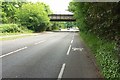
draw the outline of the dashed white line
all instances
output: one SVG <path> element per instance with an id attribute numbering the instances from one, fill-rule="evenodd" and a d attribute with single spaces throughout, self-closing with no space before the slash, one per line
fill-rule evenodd
<path id="1" fill-rule="evenodd" d="M 19 49 L 8 53 L 0 56 L 0 58 L 3 58 L 4 57 L 12 54 L 18 52 L 27 48 L 28 47 L 24 47 Z"/>
<path id="2" fill-rule="evenodd" d="M 73 43 L 73 40 L 71 40 L 71 43 Z"/>
<path id="3" fill-rule="evenodd" d="M 71 48 L 71 45 L 70 45 L 67 52 L 67 54 L 68 56 Z"/>
<path id="4" fill-rule="evenodd" d="M 60 80 L 62 77 L 66 64 L 64 63 L 62 66 L 62 67 L 58 76 L 58 79 L 56 80 Z"/>
<path id="5" fill-rule="evenodd" d="M 41 41 L 36 43 L 35 44 L 35 45 L 39 44 L 43 42 L 44 42 L 46 41 Z"/>

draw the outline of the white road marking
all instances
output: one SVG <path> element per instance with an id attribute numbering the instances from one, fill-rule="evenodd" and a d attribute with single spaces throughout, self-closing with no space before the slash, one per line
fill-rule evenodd
<path id="1" fill-rule="evenodd" d="M 35 45 L 39 44 L 43 42 L 44 42 L 46 41 L 41 41 L 36 43 L 35 44 Z"/>
<path id="2" fill-rule="evenodd" d="M 83 48 L 73 48 L 72 47 L 73 51 L 80 50 L 78 51 L 83 51 Z"/>
<path id="3" fill-rule="evenodd" d="M 28 47 L 24 47 L 19 49 L 8 53 L 0 56 L 0 58 L 3 58 L 4 57 L 12 54 L 18 52 L 27 48 Z"/>
<path id="4" fill-rule="evenodd" d="M 73 40 L 71 40 L 71 43 L 73 43 Z"/>
<path id="5" fill-rule="evenodd" d="M 66 64 L 64 63 L 62 66 L 62 67 L 58 76 L 58 79 L 56 80 L 60 80 L 62 77 L 65 67 Z"/>
<path id="6" fill-rule="evenodd" d="M 71 46 L 70 44 L 68 51 L 67 50 L 67 54 L 68 56 L 71 48 Z"/>

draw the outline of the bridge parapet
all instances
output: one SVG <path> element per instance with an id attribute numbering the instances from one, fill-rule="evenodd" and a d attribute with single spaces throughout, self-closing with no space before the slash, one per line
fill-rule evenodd
<path id="1" fill-rule="evenodd" d="M 50 14 L 48 15 L 50 19 L 50 21 L 76 21 L 76 20 L 73 16 L 73 14 Z"/>

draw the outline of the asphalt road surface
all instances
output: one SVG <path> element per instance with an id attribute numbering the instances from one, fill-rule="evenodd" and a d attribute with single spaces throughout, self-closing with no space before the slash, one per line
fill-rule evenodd
<path id="1" fill-rule="evenodd" d="M 0 57 L 2 60 L 2 77 L 5 78 L 99 78 L 99 76 L 100 76 L 96 67 L 91 58 L 89 51 L 85 46 L 79 35 L 79 33 L 71 32 L 52 32 L 48 33 L 40 34 L 39 35 L 23 38 L 19 39 L 4 41 L 2 43 L 2 54 Z"/>

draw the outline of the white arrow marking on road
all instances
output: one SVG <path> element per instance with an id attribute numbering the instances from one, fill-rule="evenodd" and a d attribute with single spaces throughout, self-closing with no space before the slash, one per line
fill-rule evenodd
<path id="1" fill-rule="evenodd" d="M 78 50 L 83 51 L 83 48 L 72 48 L 74 52 L 75 51 Z"/>
<path id="2" fill-rule="evenodd" d="M 20 51 L 26 49 L 28 47 L 25 47 L 21 48 L 17 50 L 11 52 L 0 56 L 0 58 L 7 56 Z"/>

